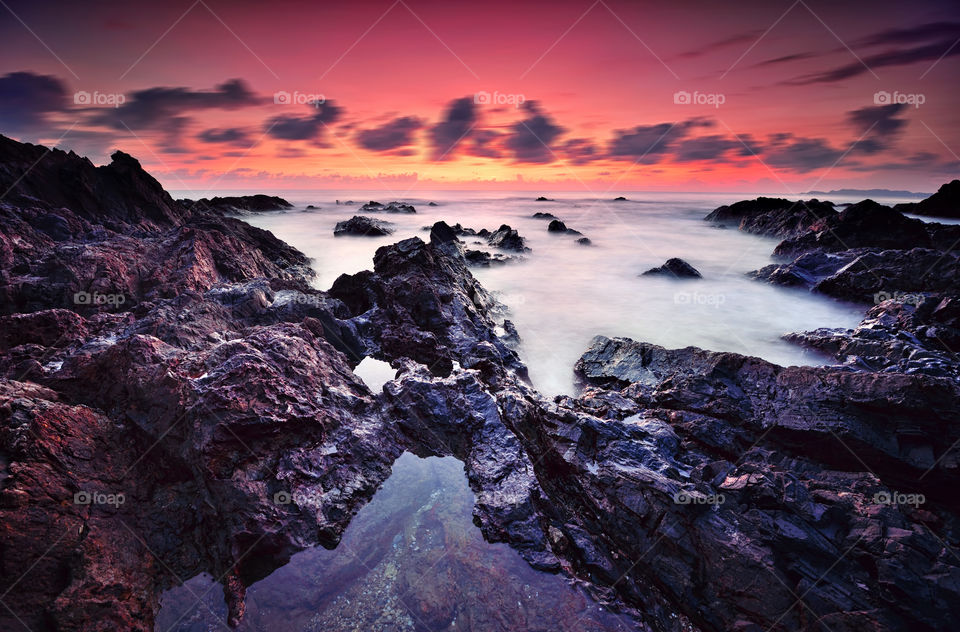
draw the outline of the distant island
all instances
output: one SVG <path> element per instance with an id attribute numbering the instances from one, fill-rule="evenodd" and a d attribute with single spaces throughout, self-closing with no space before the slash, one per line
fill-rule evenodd
<path id="1" fill-rule="evenodd" d="M 823 191 L 816 190 L 807 192 L 803 195 L 835 196 L 836 195 L 848 196 L 875 197 L 883 196 L 888 197 L 905 197 L 926 198 L 931 194 L 901 190 L 877 189 L 837 189 L 839 190 Z"/>

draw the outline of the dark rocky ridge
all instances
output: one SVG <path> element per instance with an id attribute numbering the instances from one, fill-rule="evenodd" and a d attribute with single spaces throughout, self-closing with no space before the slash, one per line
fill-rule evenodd
<path id="1" fill-rule="evenodd" d="M 378 249 L 372 270 L 339 277 L 328 293 L 310 289 L 301 260 L 240 222 L 199 213 L 181 218 L 217 262 L 230 247 L 244 264 L 230 275 L 186 257 L 188 274 L 167 280 L 169 293 L 110 311 L 63 309 L 36 296 L 31 312 L 2 316 L 0 347 L 0 591 L 32 630 L 151 630 L 159 590 L 204 571 L 223 583 L 232 625 L 243 616 L 245 588 L 308 546 L 334 547 L 351 517 L 372 495 L 401 451 L 460 458 L 476 496 L 475 518 L 486 539 L 510 543 L 536 568 L 567 572 L 590 585 L 600 601 L 636 614 L 639 628 L 674 631 L 706 630 L 940 630 L 959 624 L 957 498 L 958 382 L 941 377 L 818 367 L 779 367 L 756 358 L 598 338 L 576 366 L 587 387 L 581 397 L 546 401 L 530 386 L 502 308 L 472 276 L 453 228 L 437 224 L 427 244 L 416 237 Z M 141 217 L 110 229 L 71 215 L 58 242 L 27 222 L 34 210 L 8 206 L 3 271 L 10 287 L 23 286 L 26 257 L 41 258 L 64 244 L 154 242 L 180 233 L 180 224 L 143 234 Z M 373 395 L 351 370 L 365 355 L 388 361 L 399 374 Z M 80 491 L 125 494 L 123 505 L 72 503 Z M 883 504 L 875 494 L 925 493 L 923 505 Z M 57 266 L 30 271 L 46 282 L 61 273 Z M 286 266 L 266 255 L 275 251 L 292 257 Z M 0 627 L 20 625 L 4 609 Z M 13 237 L 26 230 L 29 253 Z M 227 244 L 215 231 L 228 230 L 237 243 Z"/>
<path id="2" fill-rule="evenodd" d="M 898 204 L 894 208 L 899 211 L 918 215 L 951 218 L 960 218 L 960 180 L 954 180 L 941 186 L 939 190 L 928 198 L 915 203 L 908 203 Z"/>
<path id="3" fill-rule="evenodd" d="M 294 208 L 292 204 L 280 197 L 261 194 L 256 195 L 203 198 L 194 201 L 185 198 L 177 201 L 188 208 L 200 208 L 224 213 L 239 214 L 254 213 L 281 210 L 286 210 Z M 306 208 L 316 208 L 310 206 Z"/>

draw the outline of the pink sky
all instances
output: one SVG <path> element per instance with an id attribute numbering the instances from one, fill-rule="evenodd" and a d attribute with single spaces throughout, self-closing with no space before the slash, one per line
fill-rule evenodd
<path id="1" fill-rule="evenodd" d="M 956 82 L 960 51 L 960 10 L 954 2 L 877 2 L 857 7 L 824 2 L 490 2 L 228 2 L 205 1 L 168 3 L 114 2 L 48 4 L 8 1 L 0 31 L 5 51 L 0 77 L 0 132 L 19 139 L 74 149 L 100 163 L 116 148 L 132 153 L 170 189 L 407 189 L 470 188 L 604 191 L 611 190 L 732 190 L 798 193 L 812 188 L 877 187 L 931 191 L 960 172 L 960 96 Z M 276 103 L 275 94 L 318 95 L 324 103 Z"/>

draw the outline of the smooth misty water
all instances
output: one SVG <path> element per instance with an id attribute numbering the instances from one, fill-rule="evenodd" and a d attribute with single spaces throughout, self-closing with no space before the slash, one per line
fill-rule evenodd
<path id="1" fill-rule="evenodd" d="M 584 591 L 561 576 L 533 571 L 509 545 L 487 543 L 470 519 L 474 500 L 460 462 L 450 457 L 421 459 L 407 453 L 398 458 L 390 478 L 351 522 L 336 550 L 310 549 L 294 555 L 289 563 L 247 589 L 247 612 L 238 630 L 242 632 L 321 632 L 426 630 L 491 632 L 512 630 L 626 632 L 640 627 L 628 615 L 615 613 L 593 602 Z M 163 594 L 155 628 L 156 632 L 193 632 L 225 630 L 226 609 L 220 587 L 208 576 L 198 576 Z"/>
<path id="2" fill-rule="evenodd" d="M 428 240 L 426 228 L 439 219 L 474 228 L 495 229 L 505 223 L 517 229 L 532 249 L 523 262 L 485 269 L 473 268 L 474 274 L 508 306 L 522 339 L 521 353 L 535 385 L 547 396 L 573 392 L 573 366 L 595 335 L 624 336 L 673 348 L 689 346 L 754 355 L 784 365 L 822 363 L 825 359 L 781 340 L 783 333 L 826 327 L 851 327 L 858 323 L 864 310 L 801 290 L 781 288 L 746 278 L 745 273 L 768 264 L 777 240 L 714 227 L 701 219 L 716 206 L 752 196 L 705 194 L 626 194 L 632 201 L 593 200 L 558 196 L 556 202 L 534 202 L 535 196 L 483 197 L 476 193 L 436 193 L 434 198 L 403 199 L 416 205 L 417 214 L 369 214 L 395 223 L 396 233 L 386 237 L 333 237 L 334 224 L 357 214 L 365 198 L 354 197 L 354 205 L 336 205 L 330 192 L 317 193 L 315 197 L 283 195 L 298 206 L 296 210 L 244 216 L 245 221 L 266 229 L 309 255 L 317 272 L 316 287 L 326 290 L 339 275 L 372 268 L 372 257 L 377 248 L 414 235 Z M 637 275 L 671 257 L 684 258 L 702 273 L 705 279 L 689 281 Z M 572 236 L 547 233 L 547 222 L 530 217 L 535 211 L 551 212 L 593 240 L 593 246 L 579 246 Z M 317 210 L 303 210 L 308 203 L 321 207 Z M 378 201 L 389 202 L 391 197 L 377 196 Z M 432 199 L 440 206 L 426 205 Z"/>

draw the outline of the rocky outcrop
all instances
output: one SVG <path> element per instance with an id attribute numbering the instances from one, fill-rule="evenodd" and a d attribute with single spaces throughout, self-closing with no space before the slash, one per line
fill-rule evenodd
<path id="1" fill-rule="evenodd" d="M 393 233 L 392 223 L 363 216 L 355 216 L 350 219 L 338 222 L 334 229 L 334 235 L 338 236 L 345 235 L 368 236 L 385 236 Z"/>
<path id="2" fill-rule="evenodd" d="M 774 254 L 781 257 L 796 256 L 814 250 L 834 252 L 859 248 L 909 250 L 915 248 L 949 249 L 960 237 L 960 226 L 946 226 L 906 217 L 900 212 L 870 200 L 866 200 L 848 207 L 838 214 L 817 221 L 803 234 L 783 241 L 776 247 Z"/>
<path id="3" fill-rule="evenodd" d="M 370 201 L 362 206 L 359 210 L 363 213 L 377 212 L 394 213 L 416 213 L 415 207 L 409 204 L 394 201 L 386 204 L 374 201 Z"/>
<path id="4" fill-rule="evenodd" d="M 526 246 L 526 242 L 524 238 L 520 236 L 517 230 L 513 229 L 508 225 L 504 224 L 499 228 L 491 233 L 487 239 L 489 244 L 494 247 L 517 252 L 527 252 L 531 249 Z"/>
<path id="5" fill-rule="evenodd" d="M 191 209 L 199 208 L 216 212 L 241 215 L 261 212 L 291 209 L 295 207 L 283 198 L 261 194 L 254 195 L 202 198 L 195 201 L 187 199 L 178 200 L 181 204 Z M 307 206 L 308 209 L 317 208 L 313 206 Z"/>
<path id="6" fill-rule="evenodd" d="M 863 321 L 854 329 L 823 328 L 812 331 L 786 334 L 785 339 L 825 354 L 841 364 L 858 370 L 890 372 L 915 373 L 960 379 L 960 364 L 953 350 L 960 346 L 960 300 L 956 295 L 896 293 L 892 295 L 878 294 L 879 303 L 868 311 Z"/>
<path id="7" fill-rule="evenodd" d="M 895 210 L 918 215 L 949 218 L 960 218 L 960 180 L 954 180 L 941 186 L 937 192 L 920 202 L 899 204 L 895 206 Z"/>
<path id="8" fill-rule="evenodd" d="M 723 225 L 732 224 L 749 233 L 786 238 L 802 234 L 818 221 L 836 214 L 832 203 L 820 201 L 816 199 L 792 202 L 786 199 L 760 197 L 753 200 L 740 201 L 728 206 L 719 207 L 706 216 L 704 220 Z"/>
<path id="9" fill-rule="evenodd" d="M 580 396 L 546 400 L 531 387 L 503 307 L 472 277 L 457 230 L 440 222 L 431 228 L 429 243 L 414 237 L 376 250 L 372 270 L 339 277 L 328 293 L 311 289 L 300 253 L 241 222 L 198 208 L 166 223 L 137 213 L 127 201 L 123 218 L 58 212 L 65 222 L 39 220 L 50 208 L 35 202 L 3 208 L 2 290 L 30 307 L 0 315 L 0 587 L 7 609 L 0 610 L 0 629 L 25 624 L 36 631 L 151 630 L 161 590 L 204 572 L 222 585 L 231 627 L 243 619 L 245 590 L 308 546 L 334 547 L 352 517 L 388 476 L 401 452 L 460 458 L 476 497 L 474 520 L 489 541 L 509 543 L 535 568 L 576 576 L 604 606 L 635 616 L 637 629 L 680 630 L 940 630 L 960 625 L 959 562 L 951 551 L 957 540 L 958 381 L 926 371 L 862 371 L 844 367 L 780 367 L 756 358 L 692 349 L 671 350 L 623 339 L 597 338 L 575 367 L 585 387 Z M 127 280 L 135 300 L 89 311 L 34 289 L 45 283 L 77 287 L 76 275 L 96 268 L 91 279 Z M 938 304 L 874 316 L 926 340 L 956 335 L 955 298 L 945 297 Z M 398 373 L 376 395 L 351 370 L 367 355 L 388 362 Z M 67 272 L 41 261 L 66 261 L 67 246 L 86 254 Z M 431 622 L 446 621 L 425 598 L 415 601 Z M 147 263 L 164 265 L 167 278 L 144 276 Z M 124 268 L 108 256 L 123 251 Z"/>
<path id="10" fill-rule="evenodd" d="M 549 223 L 547 230 L 552 233 L 557 233 L 575 235 L 582 235 L 582 233 L 576 230 L 568 228 L 565 223 L 558 219 L 555 219 Z"/>
<path id="11" fill-rule="evenodd" d="M 535 219 L 551 220 L 555 220 L 560 219 L 551 213 L 545 212 L 535 212 L 531 217 Z"/>
<path id="12" fill-rule="evenodd" d="M 641 276 L 667 276 L 680 279 L 687 279 L 702 278 L 701 273 L 688 263 L 681 259 L 677 258 L 670 258 L 663 265 L 643 272 Z"/>

